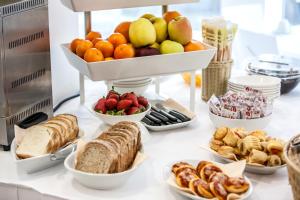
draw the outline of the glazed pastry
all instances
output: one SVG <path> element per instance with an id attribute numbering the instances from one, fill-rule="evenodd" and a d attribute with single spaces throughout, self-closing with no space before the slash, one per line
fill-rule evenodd
<path id="1" fill-rule="evenodd" d="M 253 149 L 250 154 L 249 157 L 249 163 L 253 163 L 262 164 L 262 165 L 268 160 L 268 156 L 265 152 L 254 149 Z"/>
<path id="2" fill-rule="evenodd" d="M 249 135 L 254 136 L 260 139 L 260 141 L 266 141 L 266 132 L 261 130 L 254 130 L 256 131 L 252 131 Z"/>
<path id="3" fill-rule="evenodd" d="M 214 197 L 215 196 L 211 193 L 210 188 L 208 183 L 201 179 L 195 179 L 189 182 L 189 188 L 192 192 L 194 194 L 198 196 L 205 197 L 203 198 L 208 198 L 210 199 Z"/>
<path id="4" fill-rule="evenodd" d="M 228 132 L 224 138 L 223 137 L 223 142 L 227 145 L 232 147 L 236 147 L 238 140 L 241 139 L 240 136 L 233 131 L 228 131 Z"/>
<path id="5" fill-rule="evenodd" d="M 230 193 L 229 195 L 228 193 L 227 200 L 240 200 L 241 198 L 241 196 L 237 194 L 233 193 Z"/>
<path id="6" fill-rule="evenodd" d="M 227 181 L 225 185 L 226 190 L 231 193 L 234 193 L 239 194 L 244 193 L 249 189 L 249 185 L 245 179 L 240 177 L 238 178 L 233 178 L 231 177 L 227 179 Z"/>
<path id="7" fill-rule="evenodd" d="M 221 155 L 227 158 L 232 160 L 236 160 L 236 157 L 234 153 L 234 148 L 230 146 L 221 146 L 218 150 L 217 152 Z"/>
<path id="8" fill-rule="evenodd" d="M 213 164 L 209 164 L 205 165 L 205 166 L 201 168 L 200 174 L 200 178 L 207 182 L 210 176 L 215 172 L 222 172 L 222 170 L 217 166 Z"/>
<path id="9" fill-rule="evenodd" d="M 225 144 L 220 140 L 212 139 L 210 142 L 210 148 L 214 150 L 214 151 L 218 151 L 219 148 Z"/>
<path id="10" fill-rule="evenodd" d="M 261 143 L 260 145 L 260 140 L 256 137 L 254 136 L 249 136 L 251 135 L 247 136 L 243 139 L 243 148 L 239 150 L 241 150 L 241 152 L 243 152 L 246 150 L 242 149 L 245 148 L 249 153 L 252 149 L 261 150 L 262 150 Z"/>
<path id="11" fill-rule="evenodd" d="M 267 166 L 280 166 L 281 164 L 281 158 L 277 155 L 271 155 L 268 157 Z"/>
<path id="12" fill-rule="evenodd" d="M 276 140 L 272 140 L 268 142 L 267 149 L 269 153 L 274 154 L 278 154 L 282 153 L 284 146 L 282 143 Z"/>
<path id="13" fill-rule="evenodd" d="M 180 187 L 189 188 L 189 182 L 193 180 L 194 179 L 199 179 L 199 178 L 196 174 L 191 172 L 187 170 L 185 171 L 183 171 L 179 173 L 176 177 L 176 182 Z"/>
<path id="14" fill-rule="evenodd" d="M 227 127 L 223 127 L 219 128 L 215 131 L 214 136 L 214 138 L 218 140 L 222 140 L 226 135 L 230 129 Z"/>
<path id="15" fill-rule="evenodd" d="M 188 165 L 184 165 L 180 167 L 176 170 L 175 175 L 176 176 L 183 171 L 188 172 L 195 174 L 197 174 L 197 173 L 196 169 L 192 166 Z"/>
<path id="16" fill-rule="evenodd" d="M 229 177 L 225 174 L 220 172 L 215 172 L 212 174 L 211 175 L 208 180 L 208 182 L 219 182 L 223 185 L 224 185 Z"/>
<path id="17" fill-rule="evenodd" d="M 213 164 L 213 163 L 206 161 L 200 161 L 197 166 L 196 168 L 197 174 L 200 178 L 200 174 L 203 167 L 209 164 Z"/>
<path id="18" fill-rule="evenodd" d="M 212 182 L 208 185 L 210 185 L 210 189 L 211 191 L 218 200 L 226 200 L 227 196 L 227 192 L 223 185 L 219 182 Z"/>
<path id="19" fill-rule="evenodd" d="M 185 166 L 189 166 L 193 168 L 193 166 L 186 162 L 177 162 L 179 163 L 175 163 L 172 167 L 172 172 L 175 174 L 177 170 L 181 167 Z"/>

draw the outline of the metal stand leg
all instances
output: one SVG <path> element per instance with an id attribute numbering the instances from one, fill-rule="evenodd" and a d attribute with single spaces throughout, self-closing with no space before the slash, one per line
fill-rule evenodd
<path id="1" fill-rule="evenodd" d="M 195 110 L 195 106 L 196 90 L 196 71 L 191 71 L 191 78 L 190 93 L 190 109 L 193 113 Z"/>
<path id="2" fill-rule="evenodd" d="M 80 74 L 79 73 L 80 92 L 80 104 L 83 105 L 85 101 L 85 86 L 84 79 L 84 75 Z"/>
<path id="3" fill-rule="evenodd" d="M 155 92 L 158 96 L 160 93 L 160 77 L 156 77 L 155 80 Z"/>

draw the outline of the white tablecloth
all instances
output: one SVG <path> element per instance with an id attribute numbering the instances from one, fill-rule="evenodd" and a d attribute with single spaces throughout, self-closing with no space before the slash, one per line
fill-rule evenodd
<path id="1" fill-rule="evenodd" d="M 124 186 L 111 190 L 105 191 L 89 189 L 79 184 L 64 167 L 63 164 L 58 165 L 49 169 L 29 175 L 18 173 L 15 165 L 9 152 L 0 152 L 0 200 L 31 199 L 54 199 L 54 197 L 58 197 L 66 199 L 96 200 L 107 199 L 142 200 L 186 199 L 169 189 L 163 178 L 163 171 L 166 165 L 175 160 L 188 159 L 210 160 L 214 158 L 211 154 L 199 148 L 200 145 L 206 145 L 211 137 L 214 130 L 213 126 L 209 119 L 206 104 L 200 100 L 200 91 L 198 88 L 196 111 L 198 118 L 197 122 L 186 128 L 171 131 L 152 133 L 149 141 L 143 145 L 148 158 Z M 289 94 L 283 96 L 275 102 L 272 121 L 267 128 L 268 133 L 286 140 L 300 131 L 299 119 L 300 107 L 300 87 Z M 263 200 L 267 199 L 278 200 L 285 200 L 292 199 L 291 189 L 288 183 L 288 176 L 285 168 L 272 175 L 258 175 L 246 173 L 253 183 L 254 189 L 253 193 L 250 199 L 257 200 Z M 75 99 L 62 106 L 59 112 L 69 112 L 74 113 L 78 116 L 80 127 L 84 130 L 87 135 L 94 134 L 101 122 L 90 114 L 85 107 L 79 106 L 79 100 Z M 182 104 L 188 106 L 189 100 L 189 91 L 188 86 L 184 85 L 180 75 L 177 75 L 162 83 L 162 92 L 168 96 L 173 98 Z M 94 99 L 103 95 L 105 88 L 103 83 L 92 83 L 87 80 L 87 95 L 89 100 Z M 155 90 L 153 86 L 149 89 L 149 94 Z"/>

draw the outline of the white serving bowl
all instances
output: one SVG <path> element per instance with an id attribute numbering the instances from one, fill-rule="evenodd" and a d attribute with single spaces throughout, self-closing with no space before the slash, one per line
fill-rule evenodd
<path id="1" fill-rule="evenodd" d="M 211 120 L 216 128 L 222 127 L 239 128 L 245 128 L 245 129 L 250 131 L 253 130 L 263 129 L 268 125 L 271 120 L 271 114 L 268 116 L 262 118 L 252 119 L 232 119 L 223 117 L 216 115 L 210 111 L 209 112 L 209 116 Z"/>
<path id="2" fill-rule="evenodd" d="M 73 152 L 65 159 L 64 164 L 65 168 L 69 171 L 78 182 L 87 187 L 95 189 L 99 189 L 106 190 L 116 188 L 122 185 L 127 181 L 129 177 L 133 175 L 139 165 L 135 166 L 128 170 L 120 173 L 110 174 L 96 174 L 84 172 L 74 169 L 75 153 L 77 152 Z"/>
<path id="3" fill-rule="evenodd" d="M 128 82 L 114 82 L 111 84 L 106 83 L 109 89 L 112 89 L 112 85 L 113 86 L 115 91 L 121 94 L 132 92 L 133 92 L 137 95 L 142 95 L 148 88 L 151 84 L 152 83 L 152 79 L 150 79 L 145 82 L 140 83 Z"/>
<path id="4" fill-rule="evenodd" d="M 114 115 L 103 114 L 95 111 L 94 108 L 96 104 L 97 103 L 93 104 L 90 110 L 94 115 L 100 119 L 105 123 L 111 125 L 113 125 L 119 122 L 124 121 L 141 121 L 146 115 L 150 110 L 151 109 L 151 105 L 149 103 L 147 110 L 143 112 L 137 114 L 127 115 L 118 116 Z"/>

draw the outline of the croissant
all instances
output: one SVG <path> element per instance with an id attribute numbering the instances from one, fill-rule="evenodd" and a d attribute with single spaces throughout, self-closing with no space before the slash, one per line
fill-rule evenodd
<path id="1" fill-rule="evenodd" d="M 268 156 L 265 152 L 254 149 L 253 149 L 250 154 L 249 157 L 249 163 L 253 163 L 262 164 L 262 165 L 267 161 L 268 157 Z"/>
<path id="2" fill-rule="evenodd" d="M 210 176 L 215 172 L 222 172 L 222 170 L 217 166 L 213 164 L 209 164 L 205 165 L 205 166 L 201 168 L 200 174 L 200 178 L 206 181 L 207 182 Z"/>
<path id="3" fill-rule="evenodd" d="M 246 130 L 243 128 L 232 128 L 234 129 L 230 129 L 241 138 L 243 138 L 248 134 Z"/>
<path id="4" fill-rule="evenodd" d="M 186 162 L 177 162 L 179 163 L 175 163 L 172 167 L 172 172 L 175 174 L 178 169 L 184 166 L 188 166 L 192 168 L 193 168 L 193 166 Z"/>
<path id="5" fill-rule="evenodd" d="M 231 178 L 228 178 L 224 186 L 225 186 L 226 190 L 231 193 L 234 193 L 239 194 L 244 193 L 249 189 L 249 185 L 245 179 L 240 177 L 239 178 L 235 178 L 229 177 Z"/>
<path id="6" fill-rule="evenodd" d="M 208 183 L 201 179 L 195 179 L 189 182 L 189 188 L 192 192 L 194 194 L 198 196 L 204 197 L 205 198 L 209 198 L 209 199 L 214 197 L 215 196 L 211 193 L 210 188 Z"/>
<path id="7" fill-rule="evenodd" d="M 219 182 L 212 182 L 209 184 L 210 188 L 211 191 L 218 200 L 226 200 L 227 196 L 227 192 L 223 185 Z"/>
<path id="8" fill-rule="evenodd" d="M 229 177 L 225 174 L 220 172 L 213 172 L 210 177 L 209 176 L 208 182 L 219 182 L 223 185 L 224 185 Z"/>
<path id="9" fill-rule="evenodd" d="M 270 166 L 280 166 L 282 162 L 281 163 L 281 158 L 277 155 L 270 155 L 268 158 L 268 160 L 267 165 Z"/>
<path id="10" fill-rule="evenodd" d="M 214 139 L 213 138 L 210 142 L 210 148 L 214 150 L 214 151 L 218 151 L 219 148 L 224 145 L 223 141 Z"/>
<path id="11" fill-rule="evenodd" d="M 232 147 L 236 147 L 238 140 L 241 139 L 240 136 L 233 131 L 228 131 L 228 132 L 224 138 L 223 137 L 223 142 L 227 145 Z"/>
<path id="12" fill-rule="evenodd" d="M 249 135 L 254 136 L 258 138 L 259 138 L 260 141 L 266 141 L 267 138 L 266 133 L 265 131 L 259 130 L 254 130 L 256 131 L 252 131 Z"/>
<path id="13" fill-rule="evenodd" d="M 278 154 L 282 153 L 284 146 L 282 143 L 276 140 L 270 140 L 267 146 L 268 153 L 269 151 L 272 154 Z"/>
<path id="14" fill-rule="evenodd" d="M 217 152 L 221 155 L 227 158 L 232 160 L 236 160 L 236 157 L 234 153 L 234 148 L 230 146 L 221 146 L 218 150 Z"/>
<path id="15" fill-rule="evenodd" d="M 189 182 L 194 179 L 199 179 L 199 178 L 196 174 L 189 171 L 183 171 L 179 173 L 176 177 L 176 183 L 181 187 L 185 188 L 189 188 Z"/>
<path id="16" fill-rule="evenodd" d="M 214 136 L 214 138 L 218 140 L 222 140 L 226 135 L 230 129 L 227 127 L 223 127 L 219 128 L 215 131 Z"/>
<path id="17" fill-rule="evenodd" d="M 243 140 L 243 148 L 245 148 L 249 153 L 252 149 L 261 150 L 262 150 L 261 143 L 260 145 L 260 141 L 257 137 L 249 135 L 250 136 L 246 136 Z M 241 150 L 241 152 L 242 152 L 246 150 Z"/>

